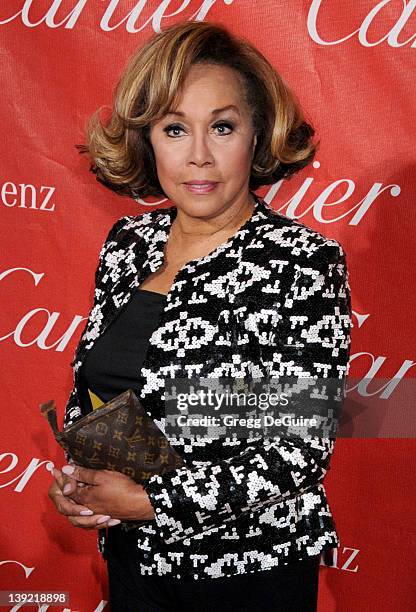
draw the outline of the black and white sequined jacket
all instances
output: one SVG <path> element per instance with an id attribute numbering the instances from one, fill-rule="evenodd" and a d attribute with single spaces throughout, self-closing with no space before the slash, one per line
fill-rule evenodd
<path id="1" fill-rule="evenodd" d="M 271 376 L 298 375 L 345 379 L 349 369 L 351 302 L 345 254 L 341 244 L 281 214 L 253 193 L 256 205 L 251 217 L 230 239 L 202 258 L 189 261 L 176 275 L 158 325 L 150 339 L 148 352 L 139 374 L 143 383 L 140 399 L 150 416 L 160 423 L 164 405 L 164 378 Z M 314 555 L 340 544 L 323 483 L 334 446 L 334 438 L 314 437 L 240 440 L 234 445 L 226 445 L 223 440 L 200 444 L 174 444 L 186 465 L 168 474 L 151 477 L 144 486 L 155 509 L 155 519 L 134 530 L 141 575 L 167 575 L 187 580 L 223 577 L 266 570 Z M 172 207 L 121 217 L 111 229 L 101 251 L 95 279 L 94 302 L 72 362 L 74 385 L 65 408 L 64 427 L 83 415 L 78 397 L 79 371 L 86 355 L 142 282 L 163 265 L 165 244 L 177 210 Z M 105 531 L 99 530 L 99 550 L 105 557 Z"/>

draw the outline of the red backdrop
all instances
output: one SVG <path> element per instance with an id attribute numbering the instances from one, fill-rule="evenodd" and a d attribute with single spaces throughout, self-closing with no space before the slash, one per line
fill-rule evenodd
<path id="1" fill-rule="evenodd" d="M 108 610 L 106 567 L 96 548 L 96 532 L 77 529 L 56 512 L 46 494 L 52 479 L 45 467 L 50 460 L 60 468 L 65 462 L 39 410 L 39 403 L 53 397 L 58 404 L 60 424 L 72 381 L 71 359 L 92 300 L 94 273 L 101 244 L 112 223 L 120 216 L 144 212 L 143 203 L 120 197 L 98 184 L 74 146 L 82 141 L 86 119 L 98 106 L 111 103 L 113 89 L 129 55 L 155 32 L 181 20 L 221 21 L 235 33 L 248 37 L 271 61 L 298 95 L 322 142 L 315 162 L 292 179 L 257 191 L 276 209 L 341 242 L 347 252 L 354 316 L 350 377 L 356 382 L 349 391 L 360 405 L 370 393 L 383 405 L 383 385 L 394 379 L 391 397 L 410 396 L 415 374 L 413 261 L 415 228 L 415 94 L 416 0 L 307 0 L 301 1 L 197 0 L 155 1 L 121 0 L 4 0 L 0 7 L 2 87 L 1 242 L 1 326 L 2 386 L 0 468 L 0 589 L 70 591 L 69 611 Z M 342 543 L 335 556 L 322 559 L 319 601 L 319 611 L 413 610 L 414 522 L 415 443 L 402 427 L 402 437 L 339 438 L 325 483 Z"/>

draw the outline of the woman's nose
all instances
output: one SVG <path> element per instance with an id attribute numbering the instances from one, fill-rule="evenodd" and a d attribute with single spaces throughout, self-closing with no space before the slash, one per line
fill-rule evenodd
<path id="1" fill-rule="evenodd" d="M 192 139 L 189 156 L 189 161 L 200 165 L 207 163 L 212 163 L 214 159 L 208 140 L 209 137 L 205 134 L 195 134 Z"/>

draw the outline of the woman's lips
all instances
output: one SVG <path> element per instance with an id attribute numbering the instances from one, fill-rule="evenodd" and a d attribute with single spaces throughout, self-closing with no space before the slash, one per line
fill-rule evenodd
<path id="1" fill-rule="evenodd" d="M 209 182 L 205 183 L 185 183 L 185 187 L 192 193 L 197 194 L 204 194 L 210 192 L 215 189 L 218 183 L 214 182 Z"/>

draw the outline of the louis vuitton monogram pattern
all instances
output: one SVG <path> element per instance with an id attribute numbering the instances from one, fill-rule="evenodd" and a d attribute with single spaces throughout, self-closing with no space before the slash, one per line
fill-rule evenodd
<path id="1" fill-rule="evenodd" d="M 112 400 L 74 423 L 57 436 L 58 440 L 78 465 L 88 468 L 113 470 L 121 472 L 139 483 L 143 483 L 156 474 L 162 474 L 182 466 L 184 462 L 181 457 L 170 445 L 167 439 L 154 422 L 145 412 L 133 390 L 129 389 Z"/>
<path id="2" fill-rule="evenodd" d="M 188 262 L 176 276 L 138 377 L 142 384 L 139 399 L 150 416 L 164 429 L 164 379 L 178 377 L 250 377 L 310 376 L 346 380 L 349 367 L 351 316 L 350 290 L 344 250 L 339 243 L 277 212 L 257 196 L 253 215 L 232 238 L 205 257 Z M 168 575 L 186 580 L 217 578 L 260 571 L 302 559 L 340 544 L 323 482 L 334 448 L 334 439 L 312 436 L 307 438 L 247 441 L 243 439 L 197 442 L 169 440 L 186 463 L 170 473 L 152 476 L 144 485 L 155 510 L 155 519 L 127 534 L 136 542 L 137 571 L 144 575 Z M 78 372 L 87 353 L 143 280 L 163 264 L 164 248 L 176 210 L 172 207 L 118 219 L 100 252 L 93 306 L 74 357 L 74 385 L 65 410 L 66 427 L 83 415 L 77 394 Z M 105 556 L 106 544 L 105 533 L 99 533 L 99 549 Z"/>

